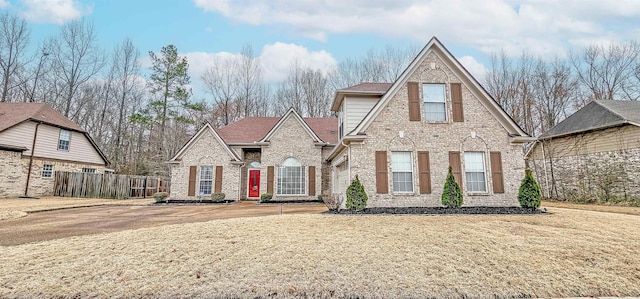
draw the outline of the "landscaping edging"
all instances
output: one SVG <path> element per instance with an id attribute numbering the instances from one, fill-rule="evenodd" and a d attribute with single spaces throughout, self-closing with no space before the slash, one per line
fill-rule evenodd
<path id="1" fill-rule="evenodd" d="M 487 215 L 498 214 L 513 215 L 536 214 L 540 214 L 549 213 L 545 210 L 524 208 L 518 207 L 466 207 L 456 208 L 434 207 L 409 207 L 387 208 L 377 207 L 379 208 L 367 208 L 360 211 L 343 209 L 345 210 L 330 210 L 325 213 L 334 214 L 344 214 L 348 215 L 355 214 L 416 214 L 439 215 L 449 215 L 453 214 L 472 215 Z"/>
<path id="2" fill-rule="evenodd" d="M 160 205 L 164 204 L 166 205 L 187 204 L 230 204 L 238 202 L 234 200 L 229 200 L 215 201 L 210 199 L 196 200 L 177 200 L 169 199 L 169 200 L 158 202 L 152 203 L 152 205 Z"/>
<path id="3" fill-rule="evenodd" d="M 323 204 L 323 201 L 317 200 L 271 200 L 269 201 L 258 201 L 257 203 L 262 205 L 263 204 L 313 204 Z"/>

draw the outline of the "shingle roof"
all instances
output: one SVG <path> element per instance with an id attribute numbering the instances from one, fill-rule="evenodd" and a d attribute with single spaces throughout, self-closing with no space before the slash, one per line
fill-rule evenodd
<path id="1" fill-rule="evenodd" d="M 546 132 L 540 135 L 539 139 L 542 139 L 572 134 L 620 125 L 628 123 L 640 124 L 640 102 L 636 101 L 615 101 L 608 100 L 604 101 L 593 101 L 588 104 Z"/>
<path id="2" fill-rule="evenodd" d="M 276 124 L 280 119 L 280 117 L 247 117 L 217 130 L 226 143 L 252 143 L 261 140 Z M 338 123 L 337 118 L 303 118 L 307 124 L 323 141 L 335 144 L 338 139 L 337 133 Z"/>
<path id="3" fill-rule="evenodd" d="M 38 121 L 84 133 L 85 131 L 73 122 L 45 103 L 0 103 L 0 132 L 5 130 L 27 120 L 31 120 Z"/>
<path id="4" fill-rule="evenodd" d="M 346 91 L 375 92 L 384 93 L 394 84 L 392 83 L 374 83 L 364 82 L 366 83 L 362 83 L 339 90 L 342 91 Z"/>

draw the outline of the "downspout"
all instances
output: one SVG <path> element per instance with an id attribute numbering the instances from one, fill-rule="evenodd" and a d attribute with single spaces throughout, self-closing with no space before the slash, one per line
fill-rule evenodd
<path id="1" fill-rule="evenodd" d="M 349 182 L 350 184 L 352 180 L 351 173 L 351 147 L 345 144 L 344 141 L 344 137 L 342 141 L 341 139 L 341 144 L 347 148 L 348 152 L 347 164 L 348 172 Z M 346 197 L 346 194 L 345 195 Z"/>
<path id="2" fill-rule="evenodd" d="M 544 142 L 540 141 L 540 143 L 542 147 L 543 164 L 545 176 L 545 182 L 547 194 L 547 198 L 550 198 L 550 192 L 548 178 L 547 167 L 546 162 L 546 158 L 544 146 Z"/>
<path id="3" fill-rule="evenodd" d="M 28 192 L 32 167 L 33 163 L 34 153 L 36 142 L 39 125 L 42 123 L 38 122 L 35 127 L 33 140 L 32 145 L 29 162 L 27 176 L 26 184 L 24 194 L 23 198 L 24 197 L 28 197 Z"/>
<path id="4" fill-rule="evenodd" d="M 242 179 L 243 167 L 247 166 L 246 165 L 246 163 L 242 163 L 244 164 L 239 165 L 239 171 L 238 184 L 237 186 L 239 187 L 237 192 L 238 194 L 238 202 L 241 201 L 241 194 L 243 186 L 242 185 Z"/>

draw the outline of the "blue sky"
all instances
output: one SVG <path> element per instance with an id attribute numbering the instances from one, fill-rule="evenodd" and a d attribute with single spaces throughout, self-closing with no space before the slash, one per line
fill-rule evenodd
<path id="1" fill-rule="evenodd" d="M 314 68 L 328 70 L 343 58 L 364 56 L 371 47 L 381 49 L 388 44 L 402 47 L 412 45 L 423 46 L 434 34 L 476 77 L 482 77 L 488 66 L 490 53 L 502 50 L 514 58 L 525 50 L 545 58 L 562 57 L 589 44 L 625 41 L 640 37 L 640 0 L 597 1 L 593 0 L 424 0 L 420 1 L 402 0 L 241 0 L 154 0 L 0 0 L 0 9 L 17 14 L 27 20 L 32 31 L 32 46 L 57 33 L 61 24 L 82 17 L 94 23 L 100 45 L 108 51 L 125 38 L 131 38 L 144 57 L 150 51 L 159 51 L 162 46 L 173 44 L 188 58 L 191 66 L 192 81 L 198 86 L 199 77 L 215 56 L 237 54 L 245 44 L 251 45 L 263 65 L 265 79 L 272 83 L 282 80 L 294 59 Z"/>

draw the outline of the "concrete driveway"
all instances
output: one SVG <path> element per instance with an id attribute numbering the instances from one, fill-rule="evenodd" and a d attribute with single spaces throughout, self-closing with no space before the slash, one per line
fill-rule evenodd
<path id="1" fill-rule="evenodd" d="M 173 224 L 210 221 L 211 220 L 244 217 L 254 217 L 285 214 L 320 213 L 327 210 L 325 206 L 320 204 L 275 205 L 271 204 L 258 205 L 254 202 L 240 202 L 227 205 L 161 205 L 139 206 L 102 206 L 77 208 L 31 213 L 25 217 L 0 221 L 0 246 L 7 246 L 82 235 L 120 231 L 124 230 Z"/>

